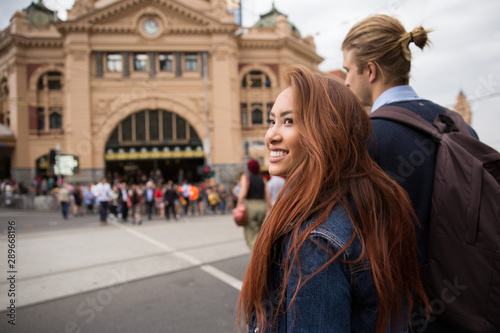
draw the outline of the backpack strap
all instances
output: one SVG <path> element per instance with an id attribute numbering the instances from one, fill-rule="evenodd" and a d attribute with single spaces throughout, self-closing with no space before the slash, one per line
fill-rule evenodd
<path id="1" fill-rule="evenodd" d="M 449 109 L 445 108 L 446 112 L 446 116 L 448 116 L 451 120 L 456 128 L 456 132 L 457 131 L 464 134 L 471 135 L 467 124 L 461 115 L 458 113 Z M 449 121 L 445 123 L 449 124 Z"/>
<path id="2" fill-rule="evenodd" d="M 464 120 L 461 115 L 454 111 L 444 108 L 446 114 L 441 114 L 437 115 L 432 125 L 427 121 L 415 113 L 403 107 L 389 105 L 385 105 L 370 114 L 370 118 L 375 119 L 385 119 L 397 122 L 419 130 L 440 140 L 442 134 L 450 131 L 455 132 L 459 132 L 466 135 L 471 136 L 467 123 Z"/>
<path id="3" fill-rule="evenodd" d="M 415 113 L 407 109 L 402 107 L 389 105 L 385 105 L 370 114 L 370 118 L 375 119 L 384 119 L 389 120 L 405 125 L 421 131 L 436 138 L 441 139 L 441 133 L 443 132 L 443 128 L 436 127 Z"/>

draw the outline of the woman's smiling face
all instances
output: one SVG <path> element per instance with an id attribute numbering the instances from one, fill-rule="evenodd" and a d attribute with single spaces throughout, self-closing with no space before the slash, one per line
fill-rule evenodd
<path id="1" fill-rule="evenodd" d="M 292 109 L 293 103 L 293 93 L 292 88 L 288 87 L 278 96 L 270 113 L 269 128 L 265 137 L 266 145 L 270 154 L 269 157 L 269 173 L 274 176 L 280 176 L 287 177 L 294 166 L 298 165 L 303 158 L 303 150 L 299 143 L 299 134 L 296 127 L 293 122 L 294 118 L 294 114 Z"/>

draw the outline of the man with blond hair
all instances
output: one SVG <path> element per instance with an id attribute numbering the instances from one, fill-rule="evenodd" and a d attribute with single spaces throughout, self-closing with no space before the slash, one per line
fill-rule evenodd
<path id="1" fill-rule="evenodd" d="M 412 43 L 421 49 L 429 44 L 428 35 L 429 31 L 420 26 L 408 32 L 398 20 L 386 15 L 373 15 L 355 24 L 347 34 L 342 44 L 344 60 L 343 65 L 347 73 L 345 83 L 372 112 L 386 105 L 402 107 L 416 114 L 432 124 L 436 117 L 446 112 L 444 108 L 430 101 L 419 97 L 409 84 L 411 61 L 411 51 L 409 47 Z M 405 125 L 386 119 L 372 119 L 374 134 L 369 147 L 371 156 L 383 170 L 398 182 L 408 193 L 420 223 L 416 229 L 418 245 L 419 263 L 424 266 L 427 262 L 429 238 L 429 224 L 432 192 L 437 152 L 429 136 Z M 439 318 L 425 326 L 425 317 L 422 321 L 424 326 L 414 327 L 415 332 L 458 332 L 455 328 L 451 328 Z M 473 136 L 477 138 L 476 132 L 469 128 Z"/>

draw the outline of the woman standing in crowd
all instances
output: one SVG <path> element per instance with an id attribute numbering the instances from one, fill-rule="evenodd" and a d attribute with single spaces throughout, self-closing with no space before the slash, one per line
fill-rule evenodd
<path id="1" fill-rule="evenodd" d="M 260 166 L 257 160 L 251 159 L 247 162 L 248 174 L 243 174 L 240 179 L 241 189 L 239 194 L 237 206 L 244 202 L 246 207 L 247 215 L 247 223 L 244 227 L 244 234 L 246 243 L 250 250 L 253 250 L 255 242 L 260 231 L 263 223 L 266 217 L 267 212 L 271 206 L 271 202 L 266 180 L 259 174 L 260 170 Z"/>
<path id="2" fill-rule="evenodd" d="M 83 216 L 83 192 L 82 187 L 80 183 L 77 183 L 74 189 L 74 194 L 73 192 L 74 198 L 73 214 L 76 218 L 76 216 Z"/>
<path id="3" fill-rule="evenodd" d="M 288 70 L 286 78 L 289 87 L 279 95 L 272 109 L 265 141 L 269 152 L 269 174 L 286 177 L 286 182 L 260 233 L 243 284 L 239 302 L 239 318 L 248 323 L 251 332 L 385 332 L 389 330 L 405 333 L 409 324 L 409 311 L 416 303 L 430 309 L 419 277 L 414 226 L 414 215 L 407 194 L 371 160 L 367 150 L 367 144 L 371 131 L 370 120 L 360 101 L 343 85 L 300 66 L 295 66 Z"/>
<path id="4" fill-rule="evenodd" d="M 164 195 L 162 185 L 158 184 L 154 192 L 155 201 L 155 205 L 157 210 L 158 218 L 163 219 L 164 218 L 165 208 L 163 196 Z M 156 173 L 157 177 L 161 175 L 161 173 Z"/>

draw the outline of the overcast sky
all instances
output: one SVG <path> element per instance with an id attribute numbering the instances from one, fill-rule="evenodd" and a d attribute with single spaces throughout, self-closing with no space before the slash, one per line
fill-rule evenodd
<path id="1" fill-rule="evenodd" d="M 394 16 L 401 20 L 408 32 L 420 24 L 425 28 L 434 30 L 429 36 L 433 46 L 426 48 L 422 51 L 412 44 L 412 53 L 413 57 L 410 83 L 421 97 L 429 99 L 445 106 L 451 107 L 455 104 L 458 93 L 462 90 L 470 102 L 473 114 L 472 124 L 478 133 L 481 140 L 500 151 L 500 22 L 498 18 L 500 11 L 500 0 L 353 0 L 349 1 L 327 0 L 274 0 L 275 7 L 288 16 L 289 20 L 295 24 L 303 36 L 310 35 L 314 36 L 318 54 L 325 58 L 319 69 L 325 71 L 342 68 L 342 54 L 340 47 L 343 39 L 352 25 L 371 14 L 382 13 Z M 259 15 L 268 12 L 272 7 L 273 0 L 242 0 L 243 12 L 243 26 L 247 27 L 252 25 L 259 19 Z M 29 5 L 32 0 L 2 0 L 2 10 L 0 14 L 0 29 L 6 28 L 13 13 Z M 48 8 L 62 8 L 58 15 L 65 20 L 65 10 L 70 8 L 75 0 L 43 0 Z"/>

